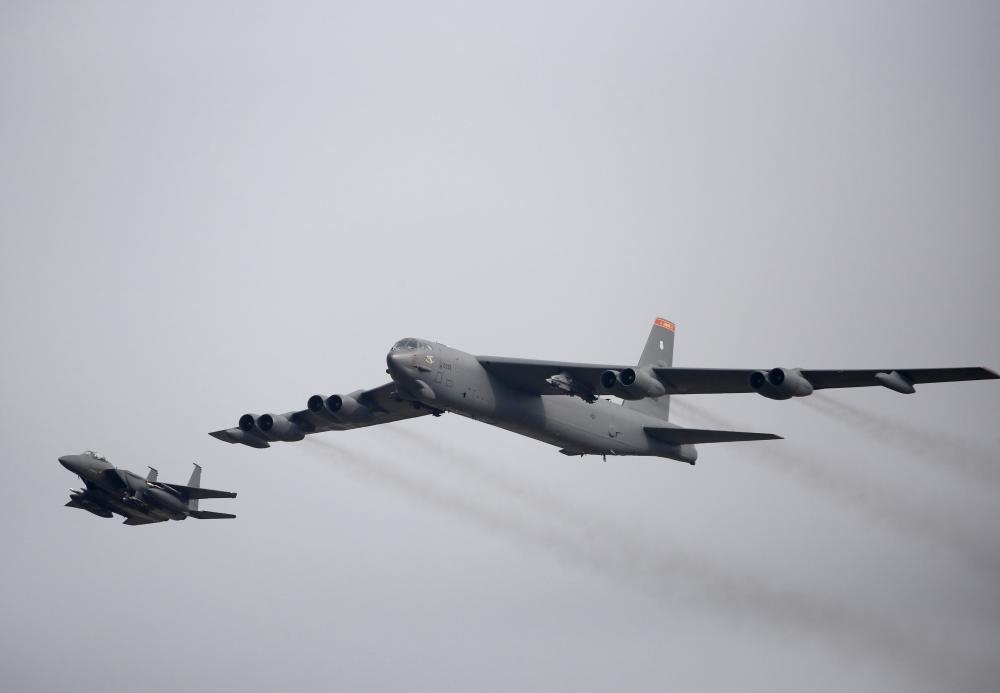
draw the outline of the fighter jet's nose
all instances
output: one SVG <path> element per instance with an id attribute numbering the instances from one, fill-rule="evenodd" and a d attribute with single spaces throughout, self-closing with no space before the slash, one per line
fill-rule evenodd
<path id="1" fill-rule="evenodd" d="M 85 465 L 84 465 L 81 455 L 65 455 L 58 458 L 60 463 L 68 470 L 74 473 L 79 474 Z"/>

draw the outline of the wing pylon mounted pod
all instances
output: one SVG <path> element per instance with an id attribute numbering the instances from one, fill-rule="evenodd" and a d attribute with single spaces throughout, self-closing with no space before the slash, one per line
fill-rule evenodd
<path id="1" fill-rule="evenodd" d="M 895 370 L 889 373 L 883 372 L 876 373 L 874 377 L 880 384 L 889 389 L 904 394 L 915 394 L 915 389 L 911 380 L 904 375 Z"/>
<path id="2" fill-rule="evenodd" d="M 558 390 L 574 396 L 577 396 L 589 403 L 596 402 L 598 398 L 592 389 L 585 384 L 572 377 L 572 375 L 565 371 L 561 372 L 546 379 L 546 383 Z"/>

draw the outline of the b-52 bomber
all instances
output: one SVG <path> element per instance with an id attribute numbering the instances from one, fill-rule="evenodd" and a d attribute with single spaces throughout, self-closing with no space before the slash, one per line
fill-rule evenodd
<path id="1" fill-rule="evenodd" d="M 85 485 L 83 489 L 71 490 L 67 507 L 79 508 L 104 518 L 111 518 L 115 513 L 125 517 L 124 525 L 140 525 L 173 520 L 183 520 L 190 516 L 199 519 L 228 519 L 236 517 L 231 514 L 198 510 L 198 500 L 206 498 L 235 498 L 237 493 L 200 488 L 201 467 L 196 464 L 187 485 L 159 482 L 157 470 L 151 467 L 148 476 L 144 478 L 130 471 L 116 468 L 102 456 L 89 451 L 80 454 L 61 456 L 58 461 L 66 468 L 79 476 Z"/>
<path id="2" fill-rule="evenodd" d="M 309 398 L 305 409 L 281 414 L 244 414 L 236 427 L 212 432 L 213 437 L 231 443 L 266 449 L 275 441 L 297 441 L 317 432 L 349 429 L 450 412 L 518 433 L 555 446 L 566 455 L 620 455 L 661 457 L 694 464 L 697 458 L 695 444 L 776 439 L 781 436 L 764 433 L 684 428 L 667 421 L 671 396 L 716 393 L 754 393 L 776 401 L 811 395 L 816 389 L 879 386 L 910 395 L 918 384 L 999 378 L 995 372 L 979 367 L 914 369 L 818 370 L 796 368 L 750 369 L 715 369 L 672 367 L 675 324 L 657 317 L 637 365 L 591 364 L 471 355 L 439 343 L 409 337 L 394 343 L 386 358 L 391 381 L 376 388 L 326 396 L 317 394 Z M 620 405 L 604 396 L 622 400 Z"/>

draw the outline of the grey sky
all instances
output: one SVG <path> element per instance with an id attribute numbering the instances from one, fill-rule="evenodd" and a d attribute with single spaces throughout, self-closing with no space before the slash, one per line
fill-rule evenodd
<path id="1" fill-rule="evenodd" d="M 314 395 L 384 383 L 384 353 L 395 339 L 413 334 L 477 353 L 600 362 L 636 359 L 655 314 L 678 322 L 675 364 L 746 367 L 1000 366 L 1000 330 L 996 327 L 1000 160 L 1000 14 L 993 3 L 695 3 L 462 3 L 266 4 L 6 3 L 0 10 L 0 388 L 0 480 L 8 492 L 0 510 L 0 674 L 9 690 L 369 690 L 374 691 L 989 690 L 1000 677 L 998 386 L 990 382 L 925 386 L 915 398 L 869 390 L 826 395 L 837 402 L 774 402 L 753 396 L 696 397 L 674 408 L 678 421 L 781 433 L 786 442 L 703 446 L 697 468 L 665 460 L 571 460 L 542 444 L 450 415 L 255 451 L 207 437 L 248 411 L 287 411 Z M 131 528 L 61 507 L 75 482 L 55 459 L 91 447 L 121 466 L 182 482 L 198 460 L 207 486 L 239 491 L 236 501 L 206 501 L 203 507 L 238 513 L 235 522 L 186 522 Z"/>

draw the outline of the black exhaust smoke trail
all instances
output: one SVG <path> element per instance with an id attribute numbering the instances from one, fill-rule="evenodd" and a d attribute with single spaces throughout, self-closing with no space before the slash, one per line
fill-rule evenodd
<path id="1" fill-rule="evenodd" d="M 525 548 L 540 549 L 562 563 L 575 565 L 616 583 L 627 582 L 658 601 L 689 597 L 730 617 L 761 618 L 772 624 L 796 628 L 818 637 L 851 656 L 863 656 L 881 665 L 890 664 L 900 673 L 920 672 L 923 677 L 955 684 L 958 673 L 939 653 L 912 641 L 908 634 L 872 621 L 864 614 L 795 593 L 778 590 L 749 576 L 734 576 L 677 548 L 639 546 L 625 530 L 577 535 L 571 532 L 542 528 L 533 523 L 467 499 L 447 493 L 398 469 L 389 462 L 359 455 L 322 440 L 307 437 L 307 441 L 337 454 L 338 462 L 356 476 L 362 476 L 470 522 L 474 526 L 513 541 Z M 565 520 L 589 514 L 560 503 Z M 537 497 L 546 504 L 550 499 L 544 494 Z"/>
<path id="2" fill-rule="evenodd" d="M 853 426 L 880 442 L 901 448 L 921 459 L 963 474 L 975 481 L 992 485 L 1000 490 L 1000 453 L 983 447 L 970 440 L 958 437 L 943 431 L 920 427 L 890 419 L 877 412 L 863 409 L 836 399 L 824 393 L 818 393 L 802 399 L 805 404 L 830 417 Z"/>
<path id="3" fill-rule="evenodd" d="M 845 472 L 844 464 L 809 452 L 797 452 L 786 442 L 779 441 L 765 449 L 748 447 L 748 457 L 799 482 L 804 486 L 819 493 L 843 508 L 848 508 L 880 523 L 891 530 L 917 540 L 935 550 L 944 547 L 979 571 L 990 577 L 1000 574 L 1000 558 L 995 553 L 995 547 L 983 542 L 971 528 L 963 527 L 960 522 L 900 497 L 897 489 L 876 488 L 860 479 L 852 478 Z M 709 425 L 732 429 L 734 425 L 685 401 L 678 403 L 678 413 Z"/>
<path id="4" fill-rule="evenodd" d="M 391 433 L 423 447 L 435 455 L 435 460 L 440 461 L 463 474 L 473 477 L 493 489 L 509 496 L 546 521 L 557 520 L 567 527 L 585 536 L 597 531 L 597 527 L 607 527 L 608 523 L 604 522 L 592 511 L 579 508 L 566 503 L 562 497 L 546 492 L 486 463 L 472 454 L 457 451 L 442 445 L 436 440 L 400 427 L 392 427 Z"/>
<path id="5" fill-rule="evenodd" d="M 549 529 L 541 528 L 516 516 L 470 499 L 446 492 L 399 469 L 391 463 L 343 449 L 327 441 L 308 437 L 305 441 L 337 455 L 337 464 L 354 475 L 372 480 L 440 510 L 462 518 L 480 529 L 506 537 L 524 547 L 542 549 L 561 562 L 572 563 L 608 576 L 608 566 L 615 563 L 613 557 L 594 555 L 572 536 Z"/>

